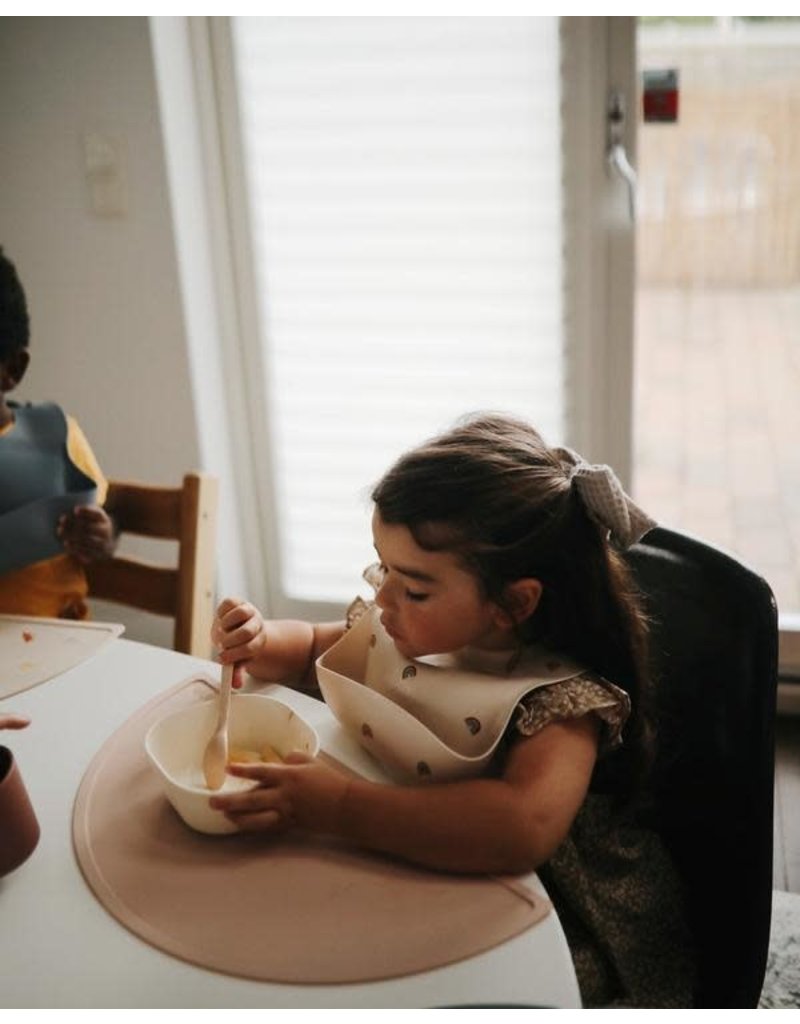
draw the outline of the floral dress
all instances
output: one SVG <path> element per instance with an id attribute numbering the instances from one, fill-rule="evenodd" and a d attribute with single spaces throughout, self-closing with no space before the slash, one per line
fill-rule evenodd
<path id="1" fill-rule="evenodd" d="M 680 879 L 658 835 L 630 821 L 619 823 L 607 794 L 589 793 L 564 843 L 538 872 L 562 922 L 574 962 L 585 1008 L 615 1007 L 691 1008 L 694 983 L 694 956 Z M 621 743 L 622 728 L 629 714 L 629 695 L 606 681 L 588 673 L 533 692 L 522 700 L 511 728 L 521 735 L 531 736 L 552 722 L 596 713 L 604 725 L 600 756 Z"/>
<path id="2" fill-rule="evenodd" d="M 575 967 L 585 1008 L 620 1007 L 691 1008 L 694 986 L 694 953 L 681 880 L 658 834 L 631 820 L 621 820 L 609 795 L 590 791 L 565 840 L 548 862 L 537 869 L 564 929 Z M 599 759 L 623 744 L 623 728 L 630 714 L 630 698 L 624 690 L 586 670 L 577 675 L 534 690 L 520 700 L 501 744 L 505 749 L 518 736 L 531 736 L 552 723 L 594 713 L 602 722 Z M 347 627 L 351 628 L 373 604 L 357 597 L 348 608 Z M 379 585 L 376 567 L 368 567 L 363 576 L 373 586 Z"/>

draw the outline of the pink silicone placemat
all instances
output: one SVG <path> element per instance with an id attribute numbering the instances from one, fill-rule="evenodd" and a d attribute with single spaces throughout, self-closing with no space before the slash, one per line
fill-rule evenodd
<path id="1" fill-rule="evenodd" d="M 197 679 L 185 681 L 145 706 L 112 735 L 90 764 L 78 793 L 73 814 L 73 843 L 83 875 L 102 904 L 128 929 L 167 953 L 213 970 L 264 981 L 299 983 L 351 983 L 389 978 L 431 969 L 477 954 L 526 930 L 547 914 L 550 903 L 518 882 L 435 873 L 350 848 L 336 842 L 296 833 L 275 839 L 240 835 L 208 836 L 191 831 L 169 805 L 143 750 L 144 735 L 152 722 L 182 704 L 210 698 L 208 685 Z"/>

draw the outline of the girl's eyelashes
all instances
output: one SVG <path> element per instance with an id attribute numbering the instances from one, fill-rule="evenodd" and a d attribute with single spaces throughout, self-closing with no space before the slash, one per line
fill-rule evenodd
<path id="1" fill-rule="evenodd" d="M 385 583 L 389 571 L 388 567 L 382 562 L 377 562 L 374 567 L 374 574 L 378 588 Z M 430 595 L 425 592 L 418 592 L 406 588 L 404 594 L 407 600 L 418 602 L 422 602 L 428 599 Z"/>

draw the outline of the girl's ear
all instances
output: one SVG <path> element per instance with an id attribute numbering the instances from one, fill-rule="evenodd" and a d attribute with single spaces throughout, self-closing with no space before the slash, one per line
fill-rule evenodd
<path id="1" fill-rule="evenodd" d="M 535 612 L 542 594 L 542 583 L 536 578 L 521 578 L 507 585 L 504 592 L 503 608 L 498 608 L 499 615 L 498 623 L 507 628 L 522 624 Z"/>

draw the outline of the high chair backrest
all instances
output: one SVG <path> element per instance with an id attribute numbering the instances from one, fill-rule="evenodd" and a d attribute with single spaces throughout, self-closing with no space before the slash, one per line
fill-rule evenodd
<path id="1" fill-rule="evenodd" d="M 184 475 L 182 486 L 173 488 L 110 479 L 105 508 L 115 520 L 121 535 L 128 534 L 178 541 L 178 565 L 163 565 L 124 554 L 90 565 L 87 569 L 90 596 L 174 618 L 174 650 L 207 658 L 211 653 L 210 630 L 214 608 L 215 552 L 218 482 L 215 476 L 194 472 Z"/>
<path id="2" fill-rule="evenodd" d="M 650 617 L 659 734 L 654 783 L 654 821 L 684 878 L 697 945 L 699 980 L 696 1005 L 704 1007 L 756 1008 L 764 978 L 770 933 L 773 835 L 774 723 L 777 695 L 777 609 L 769 584 L 735 558 L 699 540 L 659 527 L 628 553 Z"/>

